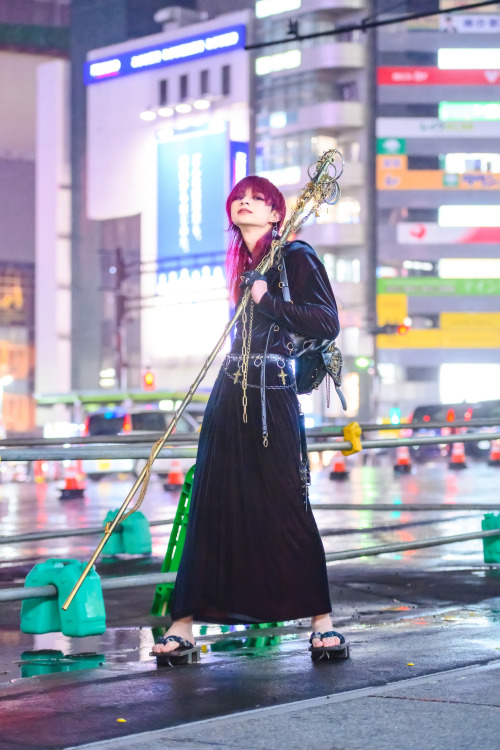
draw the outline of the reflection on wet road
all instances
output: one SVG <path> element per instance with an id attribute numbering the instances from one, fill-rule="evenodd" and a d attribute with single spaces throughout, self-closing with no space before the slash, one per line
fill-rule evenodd
<path id="1" fill-rule="evenodd" d="M 493 597 L 497 596 L 500 572 L 483 564 L 481 540 L 367 558 L 328 565 L 336 626 L 363 633 L 382 624 L 417 628 L 443 622 L 483 628 L 499 620 L 499 608 Z M 475 531 L 480 529 L 482 512 L 457 510 L 433 512 L 404 511 L 407 503 L 431 502 L 455 504 L 470 501 L 488 502 L 498 511 L 498 471 L 477 463 L 458 476 L 442 465 L 420 467 L 414 474 L 395 477 L 391 466 L 355 466 L 347 482 L 338 483 L 328 480 L 328 470 L 313 474 L 312 503 L 351 502 L 366 504 L 364 510 L 316 510 L 316 516 L 327 552 Z M 70 639 L 59 633 L 28 635 L 19 632 L 19 602 L 4 604 L 0 611 L 0 641 L 4 658 L 0 670 L 2 684 L 21 677 L 144 662 L 155 668 L 149 654 L 159 620 L 149 615 L 154 590 L 149 586 L 132 590 L 105 592 L 108 629 L 102 636 Z M 88 482 L 85 498 L 61 501 L 55 484 L 6 484 L 0 486 L 1 536 L 8 536 L 40 530 L 73 529 L 100 525 L 108 511 L 119 507 L 133 480 Z M 197 638 L 202 645 L 204 661 L 218 663 L 221 658 L 269 656 L 306 643 L 310 623 L 303 621 L 272 630 L 251 630 L 240 627 L 197 626 Z M 100 535 L 0 545 L 0 587 L 20 586 L 33 564 L 49 557 L 70 557 L 86 561 L 97 544 Z M 102 576 L 147 573 L 160 570 L 171 526 L 152 527 L 153 555 L 148 558 L 101 558 L 97 567 Z M 180 494 L 165 492 L 160 482 L 153 479 L 142 509 L 150 521 L 172 517 Z M 393 503 L 398 508 L 388 513 L 369 509 L 376 502 Z"/>

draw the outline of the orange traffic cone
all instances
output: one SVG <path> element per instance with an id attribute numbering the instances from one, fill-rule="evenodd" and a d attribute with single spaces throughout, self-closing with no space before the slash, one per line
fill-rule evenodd
<path id="1" fill-rule="evenodd" d="M 46 463 L 40 460 L 36 460 L 33 465 L 33 469 L 34 479 L 35 483 L 40 483 L 45 482 L 46 478 L 46 470 L 47 466 Z"/>
<path id="2" fill-rule="evenodd" d="M 332 462 L 332 468 L 329 477 L 332 480 L 337 480 L 341 481 L 347 479 L 350 473 L 346 470 L 345 459 L 341 452 L 335 452 Z"/>
<path id="3" fill-rule="evenodd" d="M 449 469 L 454 470 L 461 470 L 467 468 L 465 461 L 465 450 L 464 443 L 453 443 L 451 453 L 451 460 L 448 465 Z"/>
<path id="4" fill-rule="evenodd" d="M 65 483 L 64 488 L 61 489 L 60 499 L 70 499 L 83 497 L 86 487 L 84 474 L 80 472 L 77 467 L 82 462 L 76 462 L 77 466 L 70 466 L 66 468 L 65 475 Z"/>
<path id="5" fill-rule="evenodd" d="M 174 459 L 172 461 L 171 468 L 166 480 L 163 485 L 165 490 L 170 491 L 174 491 L 178 489 L 183 486 L 184 480 L 184 476 L 181 467 L 180 461 Z"/>
<path id="6" fill-rule="evenodd" d="M 491 448 L 488 463 L 489 466 L 500 466 L 500 440 L 495 440 L 491 442 Z"/>
<path id="7" fill-rule="evenodd" d="M 394 468 L 394 473 L 399 474 L 406 474 L 411 472 L 412 465 L 411 464 L 410 451 L 408 446 L 399 446 L 396 450 L 396 463 L 393 468 Z"/>

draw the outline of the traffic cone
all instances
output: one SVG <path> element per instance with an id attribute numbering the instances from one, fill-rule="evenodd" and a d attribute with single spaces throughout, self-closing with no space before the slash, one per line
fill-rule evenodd
<path id="1" fill-rule="evenodd" d="M 34 462 L 33 466 L 33 470 L 34 478 L 35 483 L 41 483 L 46 481 L 46 475 L 44 469 L 44 462 L 40 460 Z M 46 470 L 46 464 L 45 467 Z"/>
<path id="2" fill-rule="evenodd" d="M 174 459 L 172 461 L 171 468 L 166 480 L 163 485 L 165 490 L 170 491 L 174 491 L 180 488 L 184 483 L 184 476 L 181 467 L 180 461 Z"/>
<path id="3" fill-rule="evenodd" d="M 500 440 L 495 440 L 491 442 L 491 448 L 488 463 L 489 466 L 493 466 L 500 467 Z"/>
<path id="4" fill-rule="evenodd" d="M 342 481 L 348 478 L 349 472 L 346 470 L 345 459 L 341 452 L 335 452 L 332 462 L 332 468 L 329 477 L 332 480 Z"/>
<path id="5" fill-rule="evenodd" d="M 410 451 L 408 446 L 399 446 L 396 450 L 396 463 L 393 468 L 395 474 L 407 474 L 411 472 L 412 465 L 411 464 Z"/>
<path id="6" fill-rule="evenodd" d="M 78 470 L 78 463 L 81 467 L 81 462 L 76 462 L 77 466 L 71 465 L 65 469 L 65 483 L 64 488 L 61 489 L 60 499 L 70 499 L 83 497 L 86 485 L 84 474 Z"/>
<path id="7" fill-rule="evenodd" d="M 454 470 L 461 470 L 467 468 L 465 461 L 465 452 L 464 443 L 453 443 L 451 453 L 451 460 L 448 465 L 449 469 Z"/>

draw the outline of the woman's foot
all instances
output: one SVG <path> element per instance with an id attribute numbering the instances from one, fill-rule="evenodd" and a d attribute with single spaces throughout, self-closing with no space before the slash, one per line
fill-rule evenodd
<path id="1" fill-rule="evenodd" d="M 187 641 L 193 644 L 195 643 L 193 632 L 193 618 L 187 617 L 174 621 L 165 635 L 167 637 L 173 635 L 178 636 Z M 152 653 L 167 653 L 181 648 L 180 644 L 175 641 L 171 641 L 165 644 L 158 643 L 153 646 Z"/>
<path id="2" fill-rule="evenodd" d="M 311 627 L 314 632 L 324 633 L 333 630 L 333 624 L 330 616 L 327 614 L 311 618 Z M 322 639 L 318 638 L 314 638 L 311 645 L 315 648 L 336 646 L 340 644 L 340 639 L 336 636 Z"/>

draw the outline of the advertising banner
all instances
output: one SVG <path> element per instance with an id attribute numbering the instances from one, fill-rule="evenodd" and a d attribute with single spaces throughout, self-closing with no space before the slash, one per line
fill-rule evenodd
<path id="1" fill-rule="evenodd" d="M 458 86 L 473 85 L 500 85 L 500 70 L 469 70 L 441 69 L 437 67 L 379 67 L 377 71 L 377 81 L 379 85 L 454 85 Z"/>
<path id="2" fill-rule="evenodd" d="M 390 168 L 377 167 L 377 189 L 382 190 L 446 190 L 450 189 L 459 190 L 500 190 L 500 174 L 476 172 L 472 173 L 456 174 L 448 173 L 442 170 L 406 170 L 401 163 Z M 392 160 L 406 158 L 404 157 L 391 157 Z M 379 157 L 377 159 L 388 159 L 389 157 Z"/>
<path id="3" fill-rule="evenodd" d="M 498 33 L 500 30 L 500 15 L 490 15 L 485 13 L 477 14 L 469 14 L 455 13 L 448 16 L 443 15 L 439 16 L 439 30 L 455 33 Z"/>
<path id="4" fill-rule="evenodd" d="M 448 138 L 452 137 L 467 138 L 487 137 L 498 138 L 500 126 L 498 121 L 483 120 L 479 121 L 468 120 L 450 121 L 443 121 L 437 118 L 393 118 L 377 118 L 377 137 L 382 138 L 409 138 L 413 137 L 422 138 Z"/>
<path id="5" fill-rule="evenodd" d="M 406 155 L 397 155 L 391 156 L 383 154 L 377 154 L 376 160 L 377 172 L 387 170 L 402 170 L 407 171 L 408 167 L 408 161 Z"/>
<path id="6" fill-rule="evenodd" d="M 225 252 L 227 219 L 225 213 L 225 201 L 227 196 L 228 176 L 228 144 L 226 131 L 215 133 L 203 131 L 175 136 L 171 140 L 158 145 L 158 260 L 187 255 L 204 255 L 215 254 L 220 255 Z"/>
<path id="7" fill-rule="evenodd" d="M 396 227 L 397 244 L 500 244 L 500 227 L 459 228 L 455 227 L 445 227 L 435 223 L 420 223 L 400 222 Z"/>
<path id="8" fill-rule="evenodd" d="M 389 138 L 377 138 L 377 154 L 382 155 L 401 155 L 406 153 L 406 140 L 403 138 L 397 138 L 391 137 Z"/>
<path id="9" fill-rule="evenodd" d="M 395 278 L 385 278 L 377 279 L 377 294 L 405 294 L 411 296 L 443 296 L 496 295 L 500 294 L 500 279 L 491 278 L 483 279 L 445 279 L 434 277 L 399 277 Z"/>

